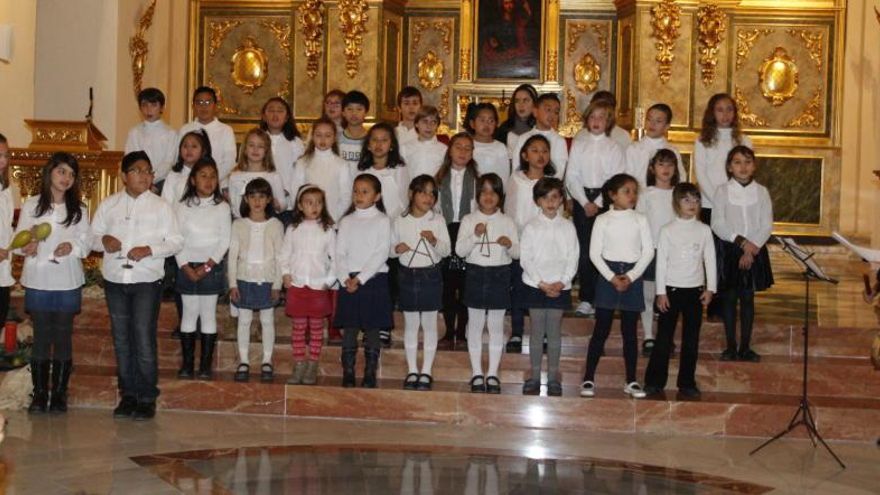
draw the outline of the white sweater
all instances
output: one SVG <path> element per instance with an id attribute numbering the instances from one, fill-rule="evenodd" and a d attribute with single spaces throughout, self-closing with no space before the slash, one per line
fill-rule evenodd
<path id="1" fill-rule="evenodd" d="M 283 239 L 283 226 L 279 220 L 272 218 L 262 222 L 255 222 L 247 218 L 242 218 L 233 222 L 229 250 L 227 277 L 230 288 L 236 288 L 238 280 L 255 283 L 272 283 L 272 289 L 277 290 L 281 288 L 281 275 L 278 262 Z"/>
<path id="2" fill-rule="evenodd" d="M 600 188 L 613 176 L 624 171 L 624 153 L 618 144 L 611 138 L 604 134 L 596 135 L 588 133 L 585 137 L 574 142 L 569 159 L 569 165 L 566 177 L 566 185 L 573 199 L 581 205 L 587 204 L 588 199 L 583 188 Z M 600 194 L 595 200 L 595 204 L 600 206 L 604 203 Z"/>
<path id="3" fill-rule="evenodd" d="M 287 140 L 283 133 L 273 135 L 269 133 L 271 144 L 274 164 L 282 179 L 282 183 L 285 187 L 291 182 L 294 171 L 295 164 L 303 154 L 305 149 L 303 141 L 297 136 L 292 140 Z M 293 207 L 292 201 L 297 191 L 286 190 L 288 198 L 281 202 L 284 208 L 289 209 Z"/>
<path id="4" fill-rule="evenodd" d="M 200 123 L 197 119 L 186 124 L 180 129 L 179 133 L 180 139 L 188 132 L 202 129 L 206 131 L 211 145 L 211 155 L 217 164 L 220 180 L 225 179 L 234 167 L 237 160 L 236 143 L 233 129 L 228 125 L 221 122 L 215 118 L 212 122 L 205 124 Z"/>
<path id="5" fill-rule="evenodd" d="M 491 215 L 487 215 L 478 210 L 462 218 L 456 244 L 456 254 L 460 257 L 465 258 L 466 262 L 481 266 L 501 266 L 510 264 L 512 259 L 520 257 L 520 247 L 518 230 L 512 218 L 498 211 Z M 475 229 L 480 222 L 486 224 L 486 238 L 488 244 L 484 242 L 483 236 L 476 236 Z M 502 236 L 508 237 L 512 243 L 510 248 L 503 247 L 495 242 Z"/>
<path id="6" fill-rule="evenodd" d="M 511 174 L 511 165 L 507 147 L 499 141 L 495 140 L 490 143 L 483 143 L 474 141 L 474 148 L 473 157 L 477 164 L 478 171 L 481 176 L 490 173 L 495 173 L 501 178 L 503 183 L 507 182 Z"/>
<path id="7" fill-rule="evenodd" d="M 284 237 L 279 261 L 282 276 L 291 276 L 293 286 L 301 288 L 306 287 L 316 290 L 323 290 L 333 285 L 336 279 L 335 262 L 336 234 L 333 228 L 324 229 L 317 220 L 305 220 L 295 228 L 289 228 Z"/>
<path id="8" fill-rule="evenodd" d="M 673 189 L 661 189 L 655 186 L 649 186 L 644 192 L 639 194 L 636 210 L 646 216 L 651 230 L 651 233 L 655 249 L 659 241 L 659 235 L 661 228 L 676 218 L 673 203 Z"/>
<path id="9" fill-rule="evenodd" d="M 424 174 L 434 177 L 442 164 L 447 151 L 447 145 L 443 144 L 435 136 L 431 139 L 426 141 L 419 139 L 409 141 L 404 145 L 400 145 L 403 152 L 403 158 L 409 173 L 409 177 L 414 178 Z"/>
<path id="10" fill-rule="evenodd" d="M 229 204 L 223 201 L 216 205 L 212 198 L 193 198 L 192 205 L 188 205 L 184 202 L 178 202 L 173 205 L 184 242 L 183 248 L 176 254 L 176 263 L 181 267 L 190 262 L 205 262 L 210 259 L 217 263 L 221 262 L 229 247 L 231 232 L 231 218 Z"/>
<path id="11" fill-rule="evenodd" d="M 388 269 L 386 262 L 388 258 L 391 242 L 391 224 L 389 218 L 375 206 L 365 209 L 358 209 L 341 219 L 337 235 L 336 254 L 336 277 L 343 286 L 350 273 L 358 273 L 357 277 L 361 284 L 365 284 L 377 273 L 387 273 Z"/>
<path id="12" fill-rule="evenodd" d="M 525 284 L 535 288 L 542 282 L 549 283 L 562 282 L 565 290 L 569 290 L 573 279 L 577 271 L 579 255 L 579 245 L 575 228 L 572 222 L 564 217 L 559 212 L 552 220 L 542 213 L 530 221 L 523 231 L 520 250 L 520 258 L 523 271 L 522 279 Z"/>
<path id="13" fill-rule="evenodd" d="M 691 288 L 704 286 L 713 293 L 717 292 L 716 261 L 714 244 L 711 229 L 696 218 L 688 220 L 677 218 L 660 229 L 656 268 L 656 295 L 663 295 L 667 293 L 667 287 L 684 288 Z"/>
<path id="14" fill-rule="evenodd" d="M 630 132 L 618 126 L 616 126 L 612 129 L 610 137 L 624 150 L 628 148 L 632 143 L 632 139 Z M 590 133 L 588 129 L 582 127 L 576 134 L 573 139 L 573 142 L 586 138 Z"/>
<path id="15" fill-rule="evenodd" d="M 771 199 L 768 190 L 763 186 L 753 181 L 746 186 L 742 186 L 735 179 L 731 179 L 717 189 L 716 195 L 713 199 L 714 207 L 712 213 L 712 229 L 718 237 L 725 241 L 734 242 L 737 236 L 742 236 L 761 248 L 768 240 L 773 230 L 773 212 Z"/>
<path id="16" fill-rule="evenodd" d="M 442 215 L 432 211 L 420 217 L 409 214 L 397 217 L 394 221 L 390 251 L 392 258 L 399 258 L 401 267 L 422 268 L 434 266 L 451 253 L 451 245 L 447 225 Z M 438 241 L 433 247 L 427 240 L 421 241 L 421 231 L 431 231 Z M 400 242 L 408 245 L 410 250 L 402 254 L 396 254 L 396 247 Z"/>
<path id="17" fill-rule="evenodd" d="M 151 162 L 154 172 L 154 183 L 163 180 L 167 175 L 177 158 L 179 141 L 177 132 L 160 119 L 153 122 L 144 121 L 129 130 L 124 149 L 125 154 L 136 151 L 142 151 L 146 152 Z"/>
<path id="18" fill-rule="evenodd" d="M 353 179 L 350 174 L 350 168 L 346 161 L 329 149 L 321 151 L 316 149 L 311 158 L 301 157 L 296 163 L 291 180 L 285 185 L 290 195 L 291 208 L 295 207 L 296 194 L 301 186 L 307 183 L 316 185 L 324 191 L 327 209 L 334 221 L 338 222 L 344 212 L 351 205 L 352 185 Z"/>
<path id="19" fill-rule="evenodd" d="M 229 201 L 233 216 L 236 218 L 241 218 L 240 207 L 247 185 L 253 180 L 259 178 L 263 178 L 269 183 L 273 197 L 273 203 L 277 202 L 283 207 L 285 204 L 285 191 L 283 185 L 281 176 L 278 172 L 260 171 L 233 171 L 228 177 L 223 186 L 228 192 Z"/>
<path id="20" fill-rule="evenodd" d="M 402 212 L 408 203 L 409 172 L 407 166 L 398 166 L 394 168 L 375 169 L 373 166 L 361 173 L 367 173 L 375 176 L 380 180 L 382 188 L 381 197 L 387 214 L 390 219 L 396 219 Z"/>
<path id="21" fill-rule="evenodd" d="M 640 140 L 630 145 L 626 150 L 625 156 L 626 168 L 626 172 L 636 178 L 641 189 L 647 188 L 647 173 L 649 166 L 649 162 L 653 158 L 657 151 L 664 148 L 673 151 L 676 157 L 680 180 L 685 183 L 688 179 L 687 173 L 684 167 L 680 153 L 665 137 L 655 138 L 645 136 Z"/>
<path id="22" fill-rule="evenodd" d="M 518 169 L 521 162 L 521 151 L 527 140 L 534 135 L 539 134 L 547 138 L 550 144 L 550 149 L 551 161 L 556 171 L 552 176 L 560 179 L 564 178 L 569 157 L 567 142 L 555 129 L 545 130 L 540 130 L 534 127 L 533 129 L 519 136 L 514 153 L 510 156 L 514 169 Z"/>
<path id="23" fill-rule="evenodd" d="M 505 202 L 504 213 L 513 219 L 520 234 L 531 219 L 540 214 L 541 210 L 534 201 L 533 196 L 533 189 L 538 180 L 533 180 L 528 178 L 523 171 L 518 170 L 511 175 L 505 190 L 506 195 Z"/>
<path id="24" fill-rule="evenodd" d="M 180 172 L 171 170 L 167 175 L 160 196 L 173 206 L 181 199 L 185 191 L 188 179 L 191 172 L 191 167 L 184 165 Z"/>
<path id="25" fill-rule="evenodd" d="M 733 141 L 731 129 L 718 129 L 717 141 L 710 147 L 704 146 L 699 139 L 695 142 L 693 158 L 697 182 L 701 191 L 703 208 L 713 208 L 714 200 L 717 188 L 728 181 L 726 170 L 726 161 L 729 151 L 737 144 Z M 743 134 L 741 144 L 751 148 L 753 143 L 750 138 Z"/>
<path id="26" fill-rule="evenodd" d="M 639 278 L 650 263 L 654 256 L 653 242 L 647 219 L 644 215 L 633 210 L 621 210 L 611 209 L 597 217 L 593 228 L 589 253 L 591 260 L 599 272 L 608 282 L 616 275 L 604 260 L 631 263 L 636 265 L 625 274 L 633 281 Z"/>

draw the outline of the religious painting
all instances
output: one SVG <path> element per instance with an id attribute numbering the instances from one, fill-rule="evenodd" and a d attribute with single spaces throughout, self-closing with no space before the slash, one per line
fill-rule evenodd
<path id="1" fill-rule="evenodd" d="M 476 79 L 508 79 L 539 80 L 541 76 L 541 53 L 544 0 L 477 0 L 476 5 Z"/>

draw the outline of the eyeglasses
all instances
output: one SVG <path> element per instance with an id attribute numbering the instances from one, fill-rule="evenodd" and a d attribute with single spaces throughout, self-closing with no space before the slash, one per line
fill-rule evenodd
<path id="1" fill-rule="evenodd" d="M 132 168 L 134 169 L 130 169 L 127 173 L 129 173 L 137 175 L 153 175 L 154 171 L 152 169 L 148 169 Z"/>
<path id="2" fill-rule="evenodd" d="M 198 106 L 209 106 L 215 103 L 213 100 L 209 99 L 201 99 L 197 100 L 194 100 L 193 103 Z"/>
<path id="3" fill-rule="evenodd" d="M 698 204 L 702 201 L 700 199 L 695 197 L 690 196 L 686 196 L 681 199 L 681 202 L 688 204 Z"/>

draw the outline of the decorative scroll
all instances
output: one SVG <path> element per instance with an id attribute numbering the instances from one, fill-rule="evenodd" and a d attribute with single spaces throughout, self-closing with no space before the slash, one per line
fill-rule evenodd
<path id="1" fill-rule="evenodd" d="M 748 56 L 752 48 L 757 41 L 759 37 L 770 34 L 774 30 L 770 29 L 751 29 L 749 30 L 741 30 L 737 32 L 736 63 L 736 68 L 740 69 Z"/>
<path id="2" fill-rule="evenodd" d="M 723 40 L 726 29 L 726 14 L 715 5 L 703 5 L 697 10 L 698 28 L 698 36 L 700 57 L 699 61 L 702 67 L 701 73 L 704 86 L 709 86 L 714 82 L 718 60 L 718 47 Z"/>
<path id="3" fill-rule="evenodd" d="M 822 32 L 811 32 L 805 29 L 789 29 L 786 32 L 793 37 L 798 38 L 801 40 L 808 51 L 811 59 L 815 64 L 819 71 L 821 71 L 823 66 L 823 56 L 824 36 Z"/>
<path id="4" fill-rule="evenodd" d="M 651 8 L 652 20 L 651 18 L 652 36 L 658 41 L 654 44 L 657 51 L 655 59 L 658 63 L 658 76 L 661 82 L 667 83 L 671 77 L 674 57 L 673 51 L 675 43 L 679 36 L 679 29 L 681 25 L 680 14 L 680 7 L 672 0 L 662 0 L 660 3 Z"/>
<path id="5" fill-rule="evenodd" d="M 799 86 L 799 74 L 798 67 L 783 47 L 776 47 L 771 55 L 764 60 L 758 71 L 761 91 L 763 96 L 770 101 L 773 106 L 780 106 L 794 96 Z"/>
<path id="6" fill-rule="evenodd" d="M 260 23 L 273 33 L 281 48 L 283 50 L 289 54 L 290 48 L 290 41 L 291 27 L 289 23 L 275 20 L 265 20 Z"/>
<path id="7" fill-rule="evenodd" d="M 306 59 L 306 72 L 309 77 L 314 79 L 318 73 L 321 54 L 323 50 L 322 45 L 322 41 L 324 25 L 323 14 L 323 0 L 306 0 L 298 9 L 299 16 L 298 21 L 300 25 L 303 38 L 304 52 Z"/>
<path id="8" fill-rule="evenodd" d="M 285 79 L 280 86 L 278 91 L 276 92 L 276 96 L 285 99 L 289 98 L 290 92 L 290 79 Z"/>
<path id="9" fill-rule="evenodd" d="M 791 120 L 784 125 L 787 128 L 797 128 L 808 127 L 819 128 L 822 124 L 822 89 L 817 88 L 813 97 L 807 104 L 801 114 Z"/>
<path id="10" fill-rule="evenodd" d="M 413 34 L 411 43 L 413 52 L 416 52 L 420 44 L 423 33 L 429 28 L 433 28 L 440 35 L 444 52 L 448 54 L 452 51 L 452 34 L 453 26 L 451 22 L 443 21 L 437 21 L 432 23 L 423 20 L 415 22 L 413 29 Z"/>
<path id="11" fill-rule="evenodd" d="M 575 95 L 568 87 L 564 88 L 564 93 L 566 101 L 566 117 L 565 124 L 560 127 L 559 131 L 563 136 L 572 137 L 578 132 L 582 126 L 582 117 L 577 108 L 577 103 Z"/>
<path id="12" fill-rule="evenodd" d="M 227 105 L 222 95 L 220 87 L 216 84 L 212 77 L 209 78 L 206 85 L 214 90 L 217 96 L 217 107 L 221 113 L 229 115 L 235 115 L 240 114 L 238 110 Z"/>
<path id="13" fill-rule="evenodd" d="M 368 19 L 368 6 L 366 0 L 339 0 L 338 4 L 340 25 L 343 35 L 343 39 L 345 46 L 344 52 L 346 57 L 346 72 L 349 78 L 353 78 L 359 72 L 359 59 L 362 53 L 363 35 L 366 31 L 366 23 Z"/>
<path id="14" fill-rule="evenodd" d="M 553 49 L 547 50 L 546 75 L 546 79 L 552 81 L 558 79 L 558 57 L 557 50 Z"/>
<path id="15" fill-rule="evenodd" d="M 437 57 L 433 50 L 428 50 L 418 63 L 418 77 L 420 85 L 430 92 L 440 86 L 444 78 L 445 68 L 443 61 Z"/>
<path id="16" fill-rule="evenodd" d="M 146 38 L 147 31 L 151 27 L 156 5 L 156 0 L 152 0 L 149 6 L 140 18 L 136 34 L 130 38 L 129 47 L 133 78 L 133 88 L 136 95 L 141 92 L 143 76 L 145 70 L 147 57 L 149 52 L 149 47 Z"/>
<path id="17" fill-rule="evenodd" d="M 42 186 L 42 169 L 37 167 L 27 167 L 15 165 L 11 167 L 11 177 L 16 180 L 19 185 L 20 190 L 23 196 L 34 196 L 39 194 Z"/>
<path id="18" fill-rule="evenodd" d="M 242 24 L 242 20 L 226 20 L 224 21 L 213 21 L 209 23 L 209 56 L 213 57 L 222 44 L 223 41 L 228 34 L 235 28 Z"/>
<path id="19" fill-rule="evenodd" d="M 585 94 L 591 93 L 597 89 L 599 81 L 601 78 L 601 68 L 591 53 L 585 53 L 573 68 L 573 78 L 578 89 Z"/>
<path id="20" fill-rule="evenodd" d="M 83 144 L 86 142 L 85 137 L 82 131 L 78 129 L 52 128 L 39 128 L 34 131 L 34 136 L 35 140 L 40 142 L 68 144 Z"/>
<path id="21" fill-rule="evenodd" d="M 585 23 L 573 23 L 568 26 L 570 26 L 570 30 L 568 34 L 568 40 L 567 51 L 570 56 L 576 51 L 578 42 L 583 34 L 589 28 L 589 24 Z"/>
<path id="22" fill-rule="evenodd" d="M 461 79 L 468 80 L 471 78 L 471 65 L 470 61 L 471 53 L 470 49 L 462 48 L 460 55 L 460 75 Z"/>
<path id="23" fill-rule="evenodd" d="M 607 31 L 602 24 L 592 24 L 591 28 L 596 38 L 599 48 L 603 55 L 607 57 L 608 53 L 608 40 Z"/>
<path id="24" fill-rule="evenodd" d="M 734 97 L 736 103 L 738 107 L 740 121 L 750 127 L 756 128 L 759 127 L 768 127 L 769 123 L 765 120 L 761 118 L 751 111 L 749 103 L 738 86 L 735 86 Z"/>
<path id="25" fill-rule="evenodd" d="M 452 130 L 447 123 L 447 119 L 450 111 L 449 98 L 449 93 L 450 91 L 449 86 L 446 86 L 441 93 L 438 109 L 440 124 L 438 128 L 438 132 L 443 134 L 450 135 L 452 134 Z"/>

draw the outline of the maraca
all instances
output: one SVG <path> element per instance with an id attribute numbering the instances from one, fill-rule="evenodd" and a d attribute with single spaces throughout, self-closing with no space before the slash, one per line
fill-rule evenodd
<path id="1" fill-rule="evenodd" d="M 9 250 L 18 249 L 23 247 L 29 244 L 32 240 L 32 235 L 30 230 L 24 230 L 15 235 L 11 243 L 7 249 Z"/>
<path id="2" fill-rule="evenodd" d="M 40 223 L 34 227 L 34 239 L 38 242 L 42 242 L 50 236 L 52 231 L 52 227 L 50 223 Z"/>

